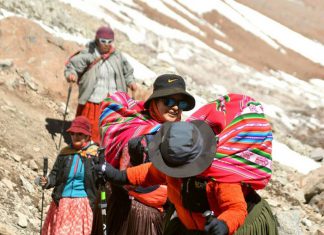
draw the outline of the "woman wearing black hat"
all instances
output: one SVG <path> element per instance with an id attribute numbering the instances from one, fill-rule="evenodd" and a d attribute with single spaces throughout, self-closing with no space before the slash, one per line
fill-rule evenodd
<path id="1" fill-rule="evenodd" d="M 179 121 L 181 118 L 182 111 L 188 111 L 194 108 L 195 104 L 195 98 L 187 92 L 184 79 L 180 76 L 173 74 L 164 74 L 157 78 L 153 85 L 153 92 L 151 96 L 145 101 L 144 106 L 148 111 L 151 117 L 152 118 L 160 123 L 168 121 Z"/>
<path id="2" fill-rule="evenodd" d="M 187 92 L 185 82 L 181 76 L 173 74 L 165 74 L 158 77 L 153 84 L 153 93 L 145 102 L 132 100 L 126 93 L 119 92 L 115 93 L 103 101 L 102 106 L 100 121 L 102 132 L 102 145 L 106 148 L 105 153 L 106 161 L 113 165 L 117 169 L 123 170 L 129 167 L 149 161 L 144 150 L 146 146 L 146 141 L 156 133 L 161 123 L 180 121 L 182 112 L 193 109 L 195 105 L 195 98 Z M 165 185 L 157 185 L 148 188 L 134 187 L 121 187 L 112 185 L 112 194 L 108 202 L 108 208 L 107 221 L 109 234 L 122 234 L 133 235 L 142 234 L 162 234 L 163 207 L 167 198 L 167 190 Z"/>

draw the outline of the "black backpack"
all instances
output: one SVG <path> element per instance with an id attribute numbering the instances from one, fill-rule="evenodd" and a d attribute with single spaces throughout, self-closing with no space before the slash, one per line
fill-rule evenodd
<path id="1" fill-rule="evenodd" d="M 148 145 L 151 140 L 152 140 L 154 135 L 150 134 L 140 136 L 136 137 L 133 138 L 128 141 L 128 149 L 130 157 L 130 163 L 134 166 L 136 166 L 145 163 L 150 162 L 150 159 L 148 153 Z M 135 191 L 138 193 L 148 193 L 153 191 L 159 187 L 159 185 L 153 185 L 155 186 L 145 187 L 145 188 L 140 186 L 136 187 Z"/>
<path id="2" fill-rule="evenodd" d="M 148 145 L 151 140 L 152 140 L 154 135 L 150 134 L 145 134 L 147 135 L 143 135 L 136 137 L 133 138 L 128 141 L 128 149 L 130 157 L 130 161 L 133 166 L 135 166 L 139 165 L 143 163 L 150 162 L 150 160 L 148 154 Z"/>

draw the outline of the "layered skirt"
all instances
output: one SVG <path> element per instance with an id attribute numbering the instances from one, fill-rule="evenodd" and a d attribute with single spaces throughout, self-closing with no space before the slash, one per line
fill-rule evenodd
<path id="1" fill-rule="evenodd" d="M 93 213 L 91 208 L 89 202 L 88 198 L 62 198 L 59 202 L 59 207 L 52 201 L 45 220 L 42 230 L 41 234 L 44 235 L 90 235 L 92 226 L 93 218 Z"/>

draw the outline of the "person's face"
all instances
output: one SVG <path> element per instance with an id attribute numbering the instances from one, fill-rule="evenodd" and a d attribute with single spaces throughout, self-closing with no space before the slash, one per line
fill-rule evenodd
<path id="1" fill-rule="evenodd" d="M 109 52 L 112 45 L 113 41 L 112 39 L 104 39 L 100 38 L 96 40 L 97 44 L 100 54 L 104 54 Z"/>
<path id="2" fill-rule="evenodd" d="M 74 148 L 79 149 L 83 147 L 85 143 L 89 141 L 90 138 L 91 137 L 82 133 L 75 133 L 71 132 L 70 135 L 71 135 L 72 143 Z"/>
<path id="3" fill-rule="evenodd" d="M 157 106 L 159 113 L 163 116 L 166 121 L 174 122 L 181 119 L 182 110 L 180 106 L 181 106 L 179 102 L 181 102 L 181 105 L 184 101 L 184 96 L 180 94 L 175 94 L 177 95 L 166 96 L 168 97 L 159 98 L 157 101 Z"/>

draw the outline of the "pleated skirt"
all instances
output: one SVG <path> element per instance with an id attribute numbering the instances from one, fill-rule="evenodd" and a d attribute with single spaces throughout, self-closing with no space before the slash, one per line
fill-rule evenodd
<path id="1" fill-rule="evenodd" d="M 90 206 L 88 198 L 62 198 L 59 202 L 59 207 L 52 201 L 50 207 L 43 225 L 41 234 L 44 235 L 90 235 L 92 226 L 93 218 L 93 213 Z"/>
<path id="2" fill-rule="evenodd" d="M 275 218 L 267 201 L 262 198 L 255 192 L 252 196 L 251 200 L 254 205 L 246 218 L 244 223 L 235 233 L 235 235 L 278 235 L 278 224 Z"/>

